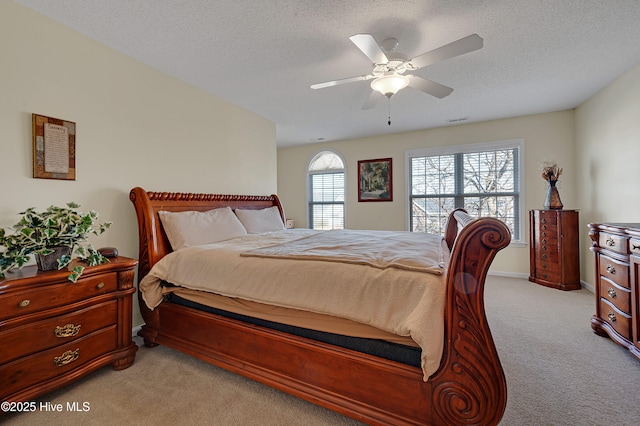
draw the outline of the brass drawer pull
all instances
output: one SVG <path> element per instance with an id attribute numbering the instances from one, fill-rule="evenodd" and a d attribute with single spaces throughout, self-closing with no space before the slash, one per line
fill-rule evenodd
<path id="1" fill-rule="evenodd" d="M 22 308 L 26 307 L 30 305 L 30 300 L 28 299 L 27 299 L 20 301 L 18 305 L 21 309 Z"/>
<path id="2" fill-rule="evenodd" d="M 640 245 L 632 244 L 632 250 L 636 250 L 640 249 Z"/>
<path id="3" fill-rule="evenodd" d="M 609 320 L 612 322 L 616 322 L 616 317 L 615 313 L 611 312 L 609 312 L 608 315 Z"/>
<path id="4" fill-rule="evenodd" d="M 75 351 L 69 350 L 65 352 L 60 356 L 58 357 L 54 357 L 53 361 L 56 366 L 61 367 L 70 363 L 78 359 L 79 357 L 79 349 L 78 347 Z"/>
<path id="5" fill-rule="evenodd" d="M 81 326 L 80 324 L 76 325 L 72 324 L 67 324 L 63 326 L 56 326 L 54 333 L 56 337 L 60 338 L 64 338 L 76 336 L 79 332 Z"/>
<path id="6" fill-rule="evenodd" d="M 615 267 L 613 265 L 609 264 L 608 264 L 606 268 L 607 271 L 611 274 L 615 274 Z"/>
<path id="7" fill-rule="evenodd" d="M 96 287 L 97 289 L 101 289 L 105 286 L 104 282 L 99 283 Z"/>
<path id="8" fill-rule="evenodd" d="M 609 288 L 607 292 L 610 297 L 612 298 L 616 298 L 616 292 L 613 288 Z"/>
<path id="9" fill-rule="evenodd" d="M 616 246 L 615 245 L 615 241 L 612 237 L 608 237 L 606 240 L 606 244 L 610 247 Z"/>

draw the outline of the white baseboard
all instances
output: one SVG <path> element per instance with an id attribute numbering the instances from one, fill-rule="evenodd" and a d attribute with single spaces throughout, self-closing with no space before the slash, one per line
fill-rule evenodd
<path id="1" fill-rule="evenodd" d="M 142 326 L 143 325 L 141 325 L 133 327 L 132 332 L 132 336 L 137 336 L 137 333 L 141 330 Z"/>
<path id="2" fill-rule="evenodd" d="M 583 288 L 590 291 L 591 293 L 595 293 L 595 287 L 592 285 L 582 280 L 581 281 L 582 288 Z"/>

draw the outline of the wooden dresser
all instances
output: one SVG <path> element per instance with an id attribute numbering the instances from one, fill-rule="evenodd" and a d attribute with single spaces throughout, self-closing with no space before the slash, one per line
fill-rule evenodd
<path id="1" fill-rule="evenodd" d="M 5 274 L 5 280 L 0 283 L 0 401 L 27 401 L 68 384 L 94 370 L 111 363 L 116 370 L 127 368 L 133 363 L 137 347 L 132 340 L 132 301 L 134 272 L 137 261 L 119 256 L 107 264 L 86 268 L 80 279 L 75 284 L 67 280 L 68 271 L 55 271 L 41 272 L 33 265 Z"/>
<path id="2" fill-rule="evenodd" d="M 577 210 L 531 210 L 530 215 L 530 273 L 529 280 L 542 285 L 563 290 L 573 290 L 581 288 L 580 277 L 579 247 L 579 216 Z"/>
<path id="3" fill-rule="evenodd" d="M 592 328 L 598 335 L 609 337 L 614 341 L 625 347 L 640 360 L 640 224 L 607 223 L 609 224 L 590 224 L 590 237 L 592 241 L 591 251 L 595 253 L 596 301 L 596 313 L 591 320 Z"/>

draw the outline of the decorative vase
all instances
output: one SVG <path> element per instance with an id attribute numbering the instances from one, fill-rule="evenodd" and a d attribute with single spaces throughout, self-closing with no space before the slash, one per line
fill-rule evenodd
<path id="1" fill-rule="evenodd" d="M 547 190 L 546 198 L 543 206 L 545 210 L 546 209 L 554 209 L 559 210 L 563 208 L 563 205 L 560 198 L 558 190 L 556 186 L 557 180 L 548 180 L 549 186 Z"/>
<path id="2" fill-rule="evenodd" d="M 39 270 L 44 271 L 54 270 L 58 269 L 58 260 L 64 255 L 71 255 L 71 247 L 65 246 L 48 247 L 54 251 L 47 255 L 36 254 L 36 262 Z"/>

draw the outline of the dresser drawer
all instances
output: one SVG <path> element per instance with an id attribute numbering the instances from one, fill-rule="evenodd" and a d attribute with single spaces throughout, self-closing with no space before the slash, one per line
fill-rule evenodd
<path id="1" fill-rule="evenodd" d="M 539 233 L 541 241 L 546 239 L 546 243 L 553 245 L 557 243 L 557 236 L 558 230 L 556 225 L 541 224 L 539 226 Z"/>
<path id="2" fill-rule="evenodd" d="M 634 238 L 629 241 L 629 246 L 630 254 L 637 256 L 640 256 L 640 239 L 639 239 Z"/>
<path id="3" fill-rule="evenodd" d="M 622 236 L 606 233 L 608 232 L 599 232 L 599 238 L 598 245 L 603 248 L 605 248 L 626 255 L 628 252 L 628 239 Z"/>
<path id="4" fill-rule="evenodd" d="M 600 297 L 607 300 L 621 311 L 630 315 L 631 309 L 630 303 L 631 301 L 631 294 L 630 290 L 620 286 L 606 278 L 602 277 L 600 284 Z"/>
<path id="5" fill-rule="evenodd" d="M 619 285 L 626 288 L 630 288 L 629 279 L 629 268 L 628 264 L 617 261 L 605 255 L 599 254 L 599 267 L 600 275 L 609 279 Z"/>
<path id="6" fill-rule="evenodd" d="M 556 227 L 557 225 L 557 220 L 558 216 L 556 212 L 548 210 L 538 211 L 539 215 L 539 220 L 541 228 L 545 225 L 548 227 L 551 226 Z"/>
<path id="7" fill-rule="evenodd" d="M 629 341 L 631 334 L 631 317 L 618 309 L 609 301 L 601 298 L 600 301 L 600 306 L 601 318 L 608 323 L 623 337 Z"/>
<path id="8" fill-rule="evenodd" d="M 557 263 L 553 263 L 541 261 L 536 261 L 535 276 L 537 278 L 550 281 L 558 281 L 560 278 L 560 268 Z"/>
<path id="9" fill-rule="evenodd" d="M 536 250 L 536 258 L 543 262 L 547 262 L 556 263 L 559 261 L 559 255 L 558 248 L 555 242 L 549 243 L 548 241 L 542 244 L 543 237 L 540 243 Z"/>
<path id="10" fill-rule="evenodd" d="M 84 336 L 110 325 L 117 324 L 117 300 L 112 300 L 100 304 L 91 306 L 71 313 L 50 318 L 0 332 L 0 341 L 4 349 L 0 352 L 0 364 L 28 355 L 41 350 L 48 349 Z"/>
<path id="11" fill-rule="evenodd" d="M 17 391 L 67 373 L 98 357 L 115 349 L 117 337 L 115 324 L 113 325 L 71 342 L 0 366 L 0 400 L 4 400 L 4 397 Z"/>
<path id="12" fill-rule="evenodd" d="M 0 297 L 0 320 L 60 306 L 109 292 L 114 292 L 117 288 L 117 273 L 111 272 L 81 279 L 74 283 L 70 281 L 63 283 L 40 287 L 15 293 L 10 293 Z"/>
<path id="13" fill-rule="evenodd" d="M 538 243 L 540 246 L 545 245 L 552 247 L 557 247 L 558 243 L 557 236 L 555 230 L 553 230 L 553 232 L 542 230 L 541 230 L 539 234 L 539 238 Z"/>

